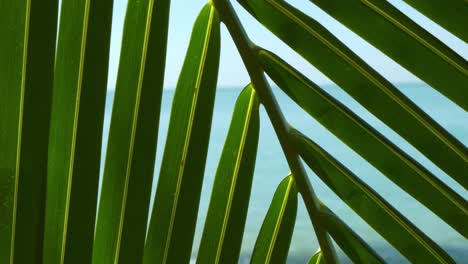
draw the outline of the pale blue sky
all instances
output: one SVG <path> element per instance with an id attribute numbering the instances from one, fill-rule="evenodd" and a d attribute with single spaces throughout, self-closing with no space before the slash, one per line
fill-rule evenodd
<path id="1" fill-rule="evenodd" d="M 321 23 L 330 31 L 352 49 L 377 71 L 393 82 L 420 82 L 418 79 L 381 53 L 322 11 L 308 0 L 294 0 L 289 2 Z M 172 0 L 171 5 L 169 34 L 165 81 L 165 88 L 172 88 L 176 84 L 188 44 L 193 24 L 198 13 L 208 0 Z M 251 39 L 259 45 L 275 52 L 318 84 L 328 84 L 332 82 L 290 49 L 250 16 L 236 1 L 232 1 Z M 220 87 L 244 86 L 248 83 L 249 79 L 238 53 L 227 31 L 223 25 L 222 30 L 222 45 L 220 70 L 218 82 Z M 390 2 L 433 34 L 442 39 L 446 44 L 464 57 L 468 59 L 468 45 L 429 20 L 407 5 L 401 0 L 391 0 Z M 111 53 L 109 75 L 109 89 L 114 89 L 118 65 L 123 25 L 127 0 L 114 0 L 114 8 L 111 43 Z"/>

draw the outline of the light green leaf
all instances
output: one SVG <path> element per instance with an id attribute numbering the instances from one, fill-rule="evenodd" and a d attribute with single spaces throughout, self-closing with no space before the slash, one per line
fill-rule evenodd
<path id="1" fill-rule="evenodd" d="M 0 105 L 0 263 L 40 263 L 42 259 L 47 168 L 47 154 L 55 52 L 58 2 L 54 0 L 40 1 L 14 0 L 1 3 L 0 16 Z"/>
<path id="2" fill-rule="evenodd" d="M 466 0 L 446 0 L 442 1 L 436 0 L 403 0 L 431 19 L 455 35 L 460 38 L 466 43 L 468 42 L 468 32 L 466 29 L 468 9 L 468 5 Z"/>
<path id="3" fill-rule="evenodd" d="M 324 260 L 323 255 L 321 251 L 320 250 L 314 254 L 308 262 L 308 264 L 326 264 L 325 259 Z"/>
<path id="4" fill-rule="evenodd" d="M 396 88 L 374 70 L 316 21 L 307 16 L 284 1 L 278 0 L 240 0 L 244 7 L 277 36 L 332 80 L 367 109 L 399 134 L 464 187 L 468 189 L 468 177 L 464 177 L 464 172 L 468 171 L 468 149 L 407 98 Z"/>
<path id="5" fill-rule="evenodd" d="M 218 15 L 213 6 L 209 3 L 203 9 L 196 20 L 183 68 L 175 92 L 167 139 L 155 199 L 144 256 L 144 263 L 188 263 L 190 258 L 206 159 L 212 118 L 220 54 L 220 23 Z"/>
<path id="6" fill-rule="evenodd" d="M 428 263 L 436 262 L 441 263 L 454 263 L 451 257 L 442 249 L 387 202 L 381 196 L 335 159 L 315 143 L 302 135 L 297 131 L 293 131 L 291 135 L 296 148 L 304 160 L 320 179 L 359 215 L 363 219 L 375 230 L 380 234 L 402 254 L 410 261 Z"/>
<path id="7" fill-rule="evenodd" d="M 112 12 L 112 0 L 62 0 L 61 17 L 56 56 L 49 147 L 44 250 L 43 263 L 87 263 L 91 261 L 100 168 L 100 155 L 107 80 Z"/>
<path id="8" fill-rule="evenodd" d="M 289 248 L 294 229 L 297 209 L 297 191 L 294 179 L 292 175 L 290 175 L 281 182 L 276 191 L 261 228 L 260 232 L 256 241 L 252 257 L 251 263 L 286 263 Z"/>
<path id="9" fill-rule="evenodd" d="M 142 263 L 147 228 L 148 215 L 156 151 L 161 101 L 162 96 L 166 51 L 169 10 L 169 0 L 130 0 L 127 8 L 118 76 L 112 115 L 104 176 L 96 230 L 93 258 L 93 263 Z"/>
<path id="10" fill-rule="evenodd" d="M 320 0 L 310 0 L 336 19 L 414 74 L 466 110 L 468 110 L 468 67 L 467 61 L 406 16 L 387 1 L 358 1 L 340 0 L 336 1 Z M 468 22 L 468 4 L 464 4 L 466 25 Z M 442 5 L 447 6 L 446 1 Z"/>
<path id="11" fill-rule="evenodd" d="M 237 100 L 230 127 L 219 163 L 213 187 L 212 194 L 196 263 L 233 263 L 238 261 L 247 213 L 255 164 L 259 133 L 259 101 L 253 86 L 249 85 L 242 91 Z"/>
<path id="12" fill-rule="evenodd" d="M 334 240 L 340 247 L 348 256 L 354 263 L 385 263 L 385 261 L 357 234 L 329 209 L 323 204 L 321 204 L 321 217 L 322 217 L 328 232 L 330 233 Z"/>
<path id="13" fill-rule="evenodd" d="M 331 132 L 359 154 L 396 184 L 415 198 L 445 221 L 461 234 L 468 238 L 468 226 L 466 225 L 468 210 L 466 201 L 444 183 L 378 132 L 346 107 L 275 55 L 265 50 L 258 50 L 259 58 L 265 70 L 269 75 L 287 95 Z"/>

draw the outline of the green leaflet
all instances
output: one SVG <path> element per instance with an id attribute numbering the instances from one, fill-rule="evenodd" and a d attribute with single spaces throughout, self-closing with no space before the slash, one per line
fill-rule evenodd
<path id="1" fill-rule="evenodd" d="M 130 0 L 127 9 L 118 76 L 113 109 L 100 203 L 97 223 L 93 256 L 93 263 L 142 263 L 147 227 L 149 206 L 155 159 L 165 64 L 169 9 L 170 0 Z"/>
<path id="2" fill-rule="evenodd" d="M 0 10 L 0 57 L 0 194 L 0 263 L 39 263 L 42 259 L 42 255 L 44 224 L 45 188 L 47 173 L 47 155 L 53 75 L 55 52 L 57 13 L 58 4 L 56 0 L 36 1 L 19 0 L 15 1 L 2 2 Z"/>
<path id="3" fill-rule="evenodd" d="M 396 184 L 440 217 L 462 235 L 468 238 L 468 227 L 466 223 L 468 219 L 468 212 L 467 203 L 463 198 L 421 165 L 396 146 L 346 107 L 275 55 L 268 51 L 259 49 L 258 56 L 265 70 L 269 75 L 287 95 L 331 132 L 359 154 Z"/>
<path id="4" fill-rule="evenodd" d="M 296 148 L 304 160 L 315 173 L 329 187 L 363 219 L 399 251 L 403 255 L 410 261 L 420 263 L 454 263 L 450 256 L 408 220 L 389 204 L 378 194 L 362 181 L 355 175 L 316 144 L 296 131 L 293 131 L 291 135 Z"/>
<path id="5" fill-rule="evenodd" d="M 329 209 L 323 204 L 321 204 L 321 217 L 322 217 L 328 232 L 330 233 L 334 240 L 340 247 L 348 256 L 354 263 L 385 263 L 383 259 L 361 238 L 337 216 Z"/>
<path id="6" fill-rule="evenodd" d="M 206 160 L 219 63 L 220 47 L 220 23 L 218 15 L 213 6 L 209 3 L 201 11 L 195 23 L 186 57 L 175 92 L 167 139 L 155 199 L 144 255 L 144 263 L 189 263 L 190 257 Z"/>
<path id="7" fill-rule="evenodd" d="M 432 0 L 403 0 L 409 4 L 440 25 L 458 37 L 462 39 L 465 43 L 468 42 L 468 32 L 466 29 L 468 9 L 468 5 L 466 0 L 446 0 L 442 1 Z"/>
<path id="8" fill-rule="evenodd" d="M 325 259 L 324 260 L 323 255 L 321 251 L 320 250 L 314 254 L 308 262 L 308 264 L 326 264 Z"/>
<path id="9" fill-rule="evenodd" d="M 464 177 L 464 172 L 468 170 L 468 152 L 467 148 L 439 125 L 400 92 L 389 82 L 377 73 L 322 26 L 312 19 L 291 6 L 284 1 L 276 0 L 240 0 L 243 6 L 262 23 L 287 44 L 341 87 L 372 113 L 408 141 L 465 188 L 468 188 L 468 177 Z"/>
<path id="10" fill-rule="evenodd" d="M 105 102 L 112 9 L 113 0 L 62 0 L 61 17 L 56 56 L 49 146 L 45 230 L 43 263 L 89 263 L 91 260 L 100 167 L 100 154 Z"/>
<path id="11" fill-rule="evenodd" d="M 467 61 L 449 48 L 386 1 L 371 1 L 341 0 L 337 1 L 317 0 L 310 0 L 321 8 L 397 62 L 456 103 L 464 109 L 468 111 L 468 88 L 468 65 Z M 465 10 L 468 11 L 468 4 L 465 3 Z M 465 18 L 465 23 L 468 23 L 468 19 Z"/>
<path id="12" fill-rule="evenodd" d="M 290 175 L 281 182 L 276 191 L 261 228 L 260 232 L 256 241 L 252 257 L 251 262 L 255 264 L 260 263 L 286 263 L 289 248 L 294 228 L 297 208 L 297 191 L 293 176 Z"/>
<path id="13" fill-rule="evenodd" d="M 242 91 L 237 100 L 230 127 L 219 163 L 213 187 L 212 194 L 196 263 L 237 263 L 239 257 L 249 201 L 257 151 L 259 132 L 259 101 L 253 86 L 249 85 Z"/>

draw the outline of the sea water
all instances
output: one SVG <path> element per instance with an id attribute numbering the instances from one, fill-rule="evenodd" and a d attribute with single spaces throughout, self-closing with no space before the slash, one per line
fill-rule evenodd
<path id="1" fill-rule="evenodd" d="M 410 196 L 403 191 L 365 161 L 306 113 L 277 88 L 273 87 L 274 93 L 288 122 L 311 138 L 340 161 L 375 190 L 435 241 L 459 263 L 468 263 L 468 243 L 465 239 Z M 261 107 L 260 116 L 261 120 L 259 144 L 246 227 L 243 238 L 240 263 L 248 263 L 254 244 L 276 188 L 280 182 L 290 171 L 273 128 L 263 107 Z M 230 122 L 235 101 L 243 87 L 219 87 L 216 95 L 209 147 L 195 237 L 192 252 L 192 259 L 196 258 L 203 226 L 207 211 L 215 173 Z M 422 84 L 400 84 L 399 89 L 466 146 L 468 145 L 468 114 L 463 110 L 429 87 Z M 317 196 L 388 262 L 393 263 L 406 263 L 407 261 L 343 202 L 310 170 L 305 165 L 310 180 Z M 328 93 L 338 99 L 427 168 L 467 200 L 468 192 L 433 164 L 414 148 L 361 106 L 337 86 L 322 86 Z M 300 198 L 294 232 L 289 252 L 288 263 L 305 263 L 319 247 L 307 212 Z M 163 94 L 156 162 L 152 199 L 155 192 L 170 115 L 174 90 L 166 89 Z M 107 96 L 103 144 L 106 145 L 113 99 L 113 92 L 109 92 Z M 345 263 L 350 263 L 349 259 L 336 246 L 340 259 Z M 105 146 L 102 153 L 105 159 Z"/>

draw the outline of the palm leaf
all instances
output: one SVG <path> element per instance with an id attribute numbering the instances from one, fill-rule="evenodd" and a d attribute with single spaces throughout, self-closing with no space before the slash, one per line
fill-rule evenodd
<path id="1" fill-rule="evenodd" d="M 40 2 L 18 1 L 1 2 L 2 8 L 0 18 L 0 36 L 4 39 L 0 43 L 0 202 L 0 263 L 33 263 L 42 261 L 42 254 L 44 225 L 45 189 L 47 173 L 47 155 L 53 75 L 55 53 L 57 14 L 58 3 L 54 0 Z"/>
<path id="2" fill-rule="evenodd" d="M 273 199 L 266 215 L 254 247 L 251 263 L 286 263 L 289 248 L 295 223 L 297 208 L 297 192 L 294 179 L 291 174 L 282 181 L 275 192 Z"/>
<path id="3" fill-rule="evenodd" d="M 249 84 L 242 92 L 237 100 L 228 134 L 218 166 L 209 207 L 196 263 L 220 263 L 237 262 L 239 257 L 249 201 L 257 151 L 259 132 L 259 101 L 253 86 Z"/>
<path id="4" fill-rule="evenodd" d="M 350 258 L 354 263 L 385 263 L 383 259 L 368 245 L 367 245 L 365 241 L 348 226 L 337 216 L 329 209 L 323 204 L 321 204 L 321 213 L 328 231 L 340 247 Z"/>
<path id="5" fill-rule="evenodd" d="M 127 10 L 118 80 L 115 95 L 103 183 L 97 224 L 93 257 L 93 262 L 100 263 L 122 262 L 127 263 L 142 263 L 147 227 L 149 206 L 156 150 L 161 100 L 162 96 L 169 8 L 169 1 L 149 1 L 130 1 Z"/>
<path id="6" fill-rule="evenodd" d="M 400 92 L 394 86 L 375 71 L 317 22 L 283 1 L 279 0 L 254 0 L 250 1 L 240 0 L 244 7 L 262 23 L 287 44 L 341 87 L 372 113 L 393 129 L 464 187 L 468 189 L 468 178 L 463 176 L 463 172 L 468 170 L 468 152 L 467 148 L 439 125 Z"/>
<path id="7" fill-rule="evenodd" d="M 295 130 L 292 135 L 296 148 L 305 161 L 323 181 L 330 188 L 362 218 L 408 259 L 413 262 L 423 261 L 424 262 L 432 262 L 435 260 L 439 263 L 454 263 L 450 256 L 428 237 L 395 209 L 378 194 L 355 175 L 315 143 Z"/>
<path id="8" fill-rule="evenodd" d="M 319 250 L 318 252 L 314 254 L 308 262 L 308 264 L 326 264 L 325 259 L 323 256 L 322 252 Z"/>
<path id="9" fill-rule="evenodd" d="M 463 88 L 468 81 L 468 62 L 449 48 L 386 1 L 350 1 L 346 0 L 336 1 L 310 0 L 362 37 L 424 81 L 466 110 L 468 110 L 468 90 Z M 467 8 L 466 2 L 464 7 L 467 12 Z"/>
<path id="10" fill-rule="evenodd" d="M 258 50 L 259 58 L 265 70 L 284 92 L 289 96 L 300 106 L 344 142 L 384 174 L 397 185 L 407 192 L 440 217 L 461 234 L 468 238 L 467 214 L 468 210 L 466 201 L 430 172 L 401 150 L 346 107 L 275 55 L 265 50 Z"/>
<path id="11" fill-rule="evenodd" d="M 444 1 L 430 0 L 403 0 L 412 6 L 458 37 L 462 39 L 465 43 L 468 42 L 468 33 L 466 29 L 466 24 L 467 22 L 466 15 L 468 12 L 468 6 L 466 0 L 448 0 Z"/>
<path id="12" fill-rule="evenodd" d="M 298 189 L 302 196 L 314 229 L 319 243 L 324 255 L 331 262 L 336 262 L 337 257 L 331 240 L 329 236 L 325 231 L 319 215 L 319 203 L 302 164 L 299 157 L 296 152 L 292 149 L 288 133 L 289 128 L 284 116 L 280 109 L 276 100 L 266 79 L 260 64 L 255 55 L 254 45 L 248 37 L 233 8 L 229 1 L 219 0 L 212 1 L 219 12 L 222 20 L 231 34 L 253 84 L 266 111 L 280 142 L 285 157 L 297 183 Z"/>
<path id="13" fill-rule="evenodd" d="M 207 4 L 200 13 L 195 24 L 184 64 L 174 96 L 172 110 L 167 138 L 147 240 L 144 259 L 144 263 L 185 263 L 189 262 L 193 239 L 206 159 L 211 123 L 219 62 L 220 43 L 219 20 L 218 14 L 211 4 Z"/>
<path id="14" fill-rule="evenodd" d="M 69 263 L 90 262 L 91 259 L 100 167 L 100 154 L 105 102 L 111 22 L 112 14 L 112 0 L 86 1 L 62 0 L 61 17 L 56 56 L 50 134 L 51 141 L 49 147 L 44 249 L 43 263 Z"/>

